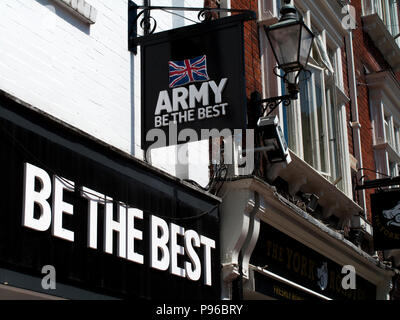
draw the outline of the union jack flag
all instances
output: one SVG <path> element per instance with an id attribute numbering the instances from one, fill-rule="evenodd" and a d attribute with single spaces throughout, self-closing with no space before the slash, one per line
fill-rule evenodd
<path id="1" fill-rule="evenodd" d="M 173 88 L 194 82 L 198 82 L 210 80 L 207 72 L 206 55 L 204 55 L 192 59 L 188 59 L 181 61 L 169 61 L 169 87 Z"/>

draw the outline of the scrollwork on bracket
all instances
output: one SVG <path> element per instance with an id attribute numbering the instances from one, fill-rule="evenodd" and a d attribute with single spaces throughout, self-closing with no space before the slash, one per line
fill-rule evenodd
<path id="1" fill-rule="evenodd" d="M 193 7 L 176 7 L 154 6 L 139 6 L 130 1 L 129 2 L 130 25 L 129 28 L 129 45 L 131 52 L 137 44 L 137 39 L 139 36 L 137 32 L 137 25 L 144 31 L 144 36 L 152 34 L 157 30 L 157 20 L 150 15 L 151 10 L 161 10 L 173 14 L 175 13 L 169 11 L 187 11 L 198 12 L 198 17 L 199 23 L 208 21 L 212 19 L 212 13 L 217 12 L 227 12 L 243 14 L 247 15 L 247 20 L 255 20 L 257 16 L 255 12 L 251 10 L 243 9 L 212 8 L 210 7 L 197 8 Z M 137 10 L 141 10 L 139 14 Z"/>

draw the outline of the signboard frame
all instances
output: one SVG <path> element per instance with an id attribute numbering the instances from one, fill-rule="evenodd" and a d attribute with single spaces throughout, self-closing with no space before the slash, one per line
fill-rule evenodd
<path id="1" fill-rule="evenodd" d="M 241 14 L 149 35 L 140 39 L 141 53 L 141 111 L 142 122 L 141 141 L 142 147 L 145 151 L 150 147 L 159 147 L 180 144 L 188 141 L 171 138 L 168 124 L 177 121 L 177 133 L 185 129 L 193 129 L 197 134 L 198 140 L 202 140 L 201 130 L 244 129 L 246 128 L 246 114 L 247 106 L 244 52 L 244 26 L 242 22 L 253 19 L 249 15 Z M 207 56 L 207 70 L 209 77 L 209 83 L 214 82 L 214 87 L 222 86 L 222 80 L 226 78 L 226 85 L 221 93 L 222 99 L 214 99 L 212 88 L 209 88 L 209 104 L 197 101 L 196 106 L 185 109 L 182 104 L 172 102 L 175 111 L 154 115 L 160 100 L 161 94 L 167 92 L 169 99 L 173 101 L 173 89 L 169 88 L 169 76 L 168 61 L 182 61 L 198 57 L 203 55 Z M 166 145 L 155 145 L 153 141 L 146 141 L 147 134 L 152 129 L 161 129 L 166 138 Z M 193 84 L 199 91 L 202 83 L 191 82 L 179 87 L 188 89 Z M 178 117 L 185 120 L 180 121 Z M 161 126 L 156 128 L 156 124 Z"/>
<path id="2" fill-rule="evenodd" d="M 376 250 L 400 249 L 400 190 L 390 190 L 371 194 L 371 206 L 373 230 L 374 248 Z"/>

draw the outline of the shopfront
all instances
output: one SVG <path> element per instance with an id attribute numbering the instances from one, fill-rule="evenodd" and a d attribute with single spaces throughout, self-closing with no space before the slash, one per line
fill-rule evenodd
<path id="1" fill-rule="evenodd" d="M 219 220 L 219 199 L 173 177 L 163 173 L 144 163 L 46 115 L 2 92 L 0 98 L 0 152 L 1 190 L 2 200 L 0 204 L 0 261 L 1 295 L 6 294 L 8 288 L 19 289 L 62 298 L 133 298 L 156 299 L 218 299 L 220 295 Z M 43 286 L 43 279 L 51 274 L 47 270 L 53 270 L 54 286 Z"/>
<path id="2" fill-rule="evenodd" d="M 322 255 L 278 230 L 265 223 L 261 223 L 259 239 L 256 246 L 250 261 L 253 266 L 256 291 L 270 297 L 287 300 L 304 300 L 325 299 L 344 300 L 375 300 L 376 294 L 376 286 L 355 273 L 354 278 L 355 289 L 347 288 L 346 278 L 343 285 L 343 278 L 350 273 L 340 265 L 331 259 Z M 277 276 L 282 277 L 282 281 L 278 281 Z M 350 284 L 350 277 L 348 283 Z"/>
<path id="3" fill-rule="evenodd" d="M 393 270 L 365 252 L 345 238 L 343 234 L 332 229 L 297 206 L 280 194 L 277 189 L 259 178 L 252 176 L 245 176 L 227 182 L 221 192 L 225 196 L 221 207 L 221 262 L 223 267 L 222 278 L 222 295 L 227 298 L 239 295 L 244 299 L 259 300 L 388 300 L 391 288 L 391 280 L 394 274 Z"/>

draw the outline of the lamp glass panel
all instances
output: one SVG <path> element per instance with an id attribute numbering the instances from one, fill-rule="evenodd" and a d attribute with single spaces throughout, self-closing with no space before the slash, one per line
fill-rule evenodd
<path id="1" fill-rule="evenodd" d="M 313 40 L 313 35 L 306 26 L 302 25 L 301 28 L 302 32 L 301 33 L 301 40 L 300 45 L 299 60 L 300 64 L 304 67 L 306 67 L 311 49 Z"/>
<path id="2" fill-rule="evenodd" d="M 291 84 L 295 84 L 297 83 L 297 79 L 295 78 L 297 78 L 300 71 L 301 70 L 295 70 L 297 71 L 290 72 L 286 74 L 286 78 L 285 78 L 288 84 L 290 83 Z"/>
<path id="3" fill-rule="evenodd" d="M 296 25 L 282 27 L 269 31 L 269 38 L 277 59 L 280 66 L 290 64 L 297 63 L 299 55 L 298 50 L 299 50 L 300 30 L 300 24 L 294 24 Z"/>

